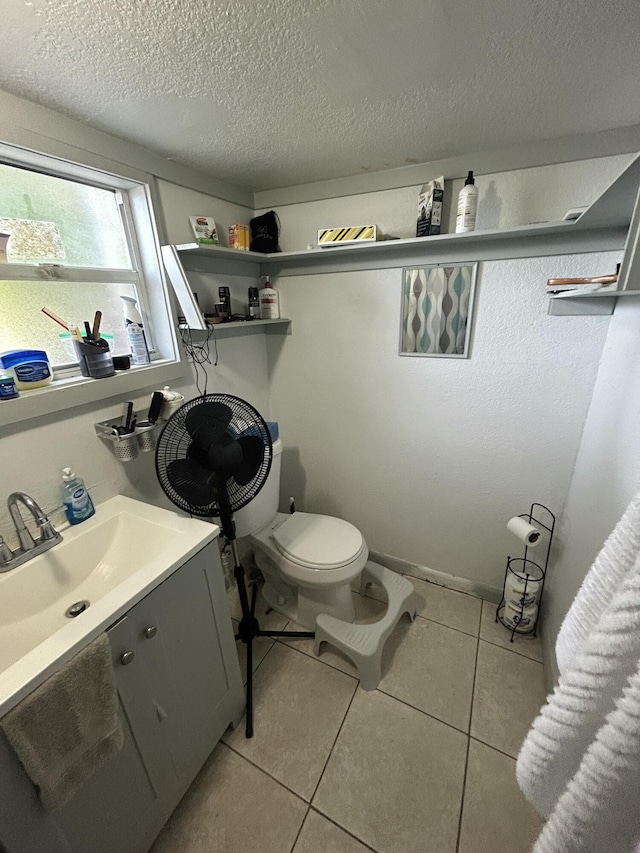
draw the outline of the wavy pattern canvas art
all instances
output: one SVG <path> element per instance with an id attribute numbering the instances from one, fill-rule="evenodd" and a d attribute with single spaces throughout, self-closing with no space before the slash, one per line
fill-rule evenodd
<path id="1" fill-rule="evenodd" d="M 469 340 L 477 264 L 461 266 L 435 266 L 407 269 L 403 270 L 403 288 L 400 355 L 410 355 L 468 358 Z"/>

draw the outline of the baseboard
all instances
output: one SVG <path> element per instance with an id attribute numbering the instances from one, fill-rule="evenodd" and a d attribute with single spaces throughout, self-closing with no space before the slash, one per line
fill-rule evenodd
<path id="1" fill-rule="evenodd" d="M 497 604 L 501 601 L 502 589 L 479 582 L 455 576 L 413 563 L 394 556 L 371 551 L 369 555 L 371 560 L 382 565 L 391 570 L 404 575 L 408 575 L 457 591 L 472 595 Z"/>

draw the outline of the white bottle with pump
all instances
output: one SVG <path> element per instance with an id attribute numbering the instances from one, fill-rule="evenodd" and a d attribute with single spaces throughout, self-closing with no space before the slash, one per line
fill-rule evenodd
<path id="1" fill-rule="evenodd" d="M 78 524 L 95 514 L 95 509 L 92 501 L 82 479 L 72 472 L 70 468 L 63 468 L 62 489 L 63 501 L 67 518 L 71 525 Z"/>
<path id="2" fill-rule="evenodd" d="M 268 276 L 264 276 L 264 286 L 259 292 L 260 319 L 280 319 L 279 293 L 271 285 Z"/>
<path id="3" fill-rule="evenodd" d="M 128 335 L 131 351 L 133 363 L 139 365 L 150 363 L 150 357 L 145 335 L 144 330 L 142 317 L 138 309 L 136 299 L 133 297 L 121 295 L 120 297 L 123 301 L 126 331 Z"/>
<path id="4" fill-rule="evenodd" d="M 455 232 L 460 233 L 469 232 L 475 230 L 479 191 L 474 182 L 473 171 L 469 171 L 465 184 L 458 197 L 458 202 Z"/>

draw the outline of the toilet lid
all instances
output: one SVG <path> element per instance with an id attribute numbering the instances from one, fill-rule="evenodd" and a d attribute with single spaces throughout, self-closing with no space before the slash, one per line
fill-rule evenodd
<path id="1" fill-rule="evenodd" d="M 358 556 L 364 544 L 362 535 L 358 529 L 344 520 L 332 517 L 299 512 L 295 512 L 273 532 L 273 539 L 280 550 L 289 560 L 319 569 L 330 569 L 340 567 L 350 562 Z"/>

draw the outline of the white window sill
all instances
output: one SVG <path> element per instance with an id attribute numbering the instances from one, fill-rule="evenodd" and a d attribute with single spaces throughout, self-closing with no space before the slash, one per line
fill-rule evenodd
<path id="1" fill-rule="evenodd" d="M 188 373 L 188 365 L 183 362 L 171 360 L 162 360 L 143 367 L 138 367 L 118 372 L 113 376 L 100 379 L 77 377 L 58 380 L 43 388 L 30 391 L 21 392 L 18 398 L 0 402 L 0 426 L 18 423 L 90 403 L 106 401 L 113 398 L 122 398 L 134 392 L 153 387 L 158 388 L 177 379 L 184 378 Z"/>

